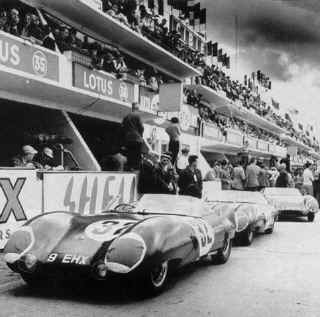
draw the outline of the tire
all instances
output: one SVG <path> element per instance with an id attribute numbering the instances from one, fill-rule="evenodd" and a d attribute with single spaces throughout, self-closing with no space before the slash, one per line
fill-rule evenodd
<path id="1" fill-rule="evenodd" d="M 265 229 L 265 234 L 272 234 L 274 232 L 275 222 L 274 222 L 271 228 L 270 228 L 266 230 Z"/>
<path id="2" fill-rule="evenodd" d="M 307 218 L 308 218 L 308 222 L 314 222 L 315 216 L 315 214 L 313 213 L 308 213 Z"/>
<path id="3" fill-rule="evenodd" d="M 145 295 L 149 296 L 152 295 L 152 296 L 160 294 L 165 288 L 167 284 L 169 276 L 169 265 L 168 261 L 166 261 L 154 267 L 145 275 L 144 280 L 144 291 Z"/>
<path id="4" fill-rule="evenodd" d="M 240 241 L 241 245 L 246 246 L 250 246 L 252 244 L 254 237 L 254 233 L 251 227 L 252 226 L 248 226 L 248 228 L 242 232 L 241 231 L 240 237 Z"/>
<path id="5" fill-rule="evenodd" d="M 229 259 L 231 253 L 232 247 L 232 241 L 230 238 L 226 238 L 224 244 L 222 248 L 218 250 L 217 254 L 211 256 L 210 255 L 212 264 L 225 264 Z"/>

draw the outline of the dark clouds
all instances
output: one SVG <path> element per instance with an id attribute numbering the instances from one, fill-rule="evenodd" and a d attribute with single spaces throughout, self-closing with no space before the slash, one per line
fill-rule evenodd
<path id="1" fill-rule="evenodd" d="M 250 61 L 253 67 L 259 67 L 261 65 L 265 67 L 264 71 L 281 80 L 287 80 L 291 78 L 290 65 L 294 63 L 299 64 L 307 64 L 313 67 L 320 67 L 320 0 L 314 0 L 203 0 L 203 5 L 208 8 L 208 13 L 209 29 L 217 38 L 220 43 L 225 43 L 229 46 L 234 46 L 235 40 L 235 20 L 234 16 L 237 15 L 239 22 L 239 32 L 241 55 L 247 62 Z M 281 53 L 287 54 L 288 60 L 284 62 L 281 59 Z"/>

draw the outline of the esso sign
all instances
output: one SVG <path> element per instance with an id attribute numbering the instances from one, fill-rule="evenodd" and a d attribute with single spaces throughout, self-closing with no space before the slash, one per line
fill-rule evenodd
<path id="1" fill-rule="evenodd" d="M 33 55 L 32 61 L 33 65 L 33 69 L 35 73 L 36 74 L 43 77 L 46 76 L 48 69 L 48 62 L 46 57 L 44 53 L 40 51 L 36 51 Z"/>

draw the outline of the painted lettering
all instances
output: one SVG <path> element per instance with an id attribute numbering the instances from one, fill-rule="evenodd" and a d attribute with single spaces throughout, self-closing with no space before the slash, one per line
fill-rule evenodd
<path id="1" fill-rule="evenodd" d="M 58 255 L 57 253 L 53 253 L 49 255 L 47 261 L 47 262 L 51 262 L 51 263 L 55 261 L 57 259 Z"/>
<path id="2" fill-rule="evenodd" d="M 95 91 L 104 95 L 109 95 L 110 97 L 113 93 L 113 84 L 112 80 L 109 80 L 100 76 L 98 76 L 92 73 L 88 75 L 89 74 L 85 71 L 84 70 L 83 77 L 84 75 L 83 81 L 84 87 L 91 90 Z"/>
<path id="3" fill-rule="evenodd" d="M 69 264 L 70 264 L 71 259 L 72 261 L 73 256 L 70 254 L 65 254 L 63 258 L 62 263 Z"/>
<path id="4" fill-rule="evenodd" d="M 7 222 L 12 212 L 17 221 L 23 221 L 27 220 L 24 210 L 19 199 L 19 196 L 26 180 L 26 178 L 18 178 L 13 186 L 9 178 L 5 178 L 0 180 L 0 186 L 7 200 L 5 205 L 1 213 L 0 218 L 0 223 L 4 223 Z"/>
<path id="5" fill-rule="evenodd" d="M 10 62 L 12 65 L 16 66 L 20 64 L 19 47 L 16 45 L 11 45 L 6 41 L 0 40 L 0 60 L 2 63 L 6 63 Z"/>

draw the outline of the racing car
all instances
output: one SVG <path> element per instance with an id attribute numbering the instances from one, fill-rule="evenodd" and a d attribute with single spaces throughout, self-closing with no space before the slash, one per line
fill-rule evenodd
<path id="1" fill-rule="evenodd" d="M 269 203 L 273 205 L 279 212 L 279 216 L 306 216 L 309 222 L 313 222 L 315 218 L 315 214 L 319 211 L 319 205 L 316 199 L 310 195 L 302 195 L 299 189 L 293 188 L 264 188 L 263 193 Z"/>
<path id="2" fill-rule="evenodd" d="M 270 204 L 269 204 L 261 192 L 257 192 L 228 190 L 218 191 L 210 191 L 206 192 L 205 200 L 209 207 L 219 215 L 224 215 L 231 220 L 235 217 L 236 232 L 235 239 L 239 244 L 247 246 L 251 245 L 253 241 L 255 232 L 271 234 L 273 233 L 275 224 L 278 214 L 277 210 Z"/>
<path id="3" fill-rule="evenodd" d="M 20 273 L 23 279 L 30 285 L 36 287 L 50 286 L 50 281 L 55 280 L 75 279 L 98 280 L 107 283 L 108 279 L 122 278 L 137 281 L 148 294 L 156 294 L 162 291 L 167 283 L 169 272 L 201 259 L 206 258 L 213 263 L 220 264 L 227 262 L 230 256 L 235 230 L 234 224 L 224 217 L 219 216 L 208 209 L 202 200 L 187 196 L 163 195 L 144 195 L 136 205 L 120 205 L 113 209 L 97 215 L 83 216 L 74 213 L 62 212 L 54 212 L 41 215 L 32 219 L 14 233 L 6 244 L 4 251 L 6 264 L 14 271 Z"/>

